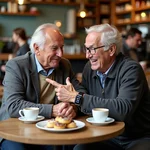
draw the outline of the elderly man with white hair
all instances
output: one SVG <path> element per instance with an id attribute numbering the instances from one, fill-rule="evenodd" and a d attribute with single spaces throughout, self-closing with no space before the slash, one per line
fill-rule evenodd
<path id="1" fill-rule="evenodd" d="M 119 136 L 115 138 L 102 142 L 93 143 L 81 144 L 75 146 L 74 150 L 104 150 L 150 150 L 150 95 L 148 85 L 143 70 L 138 62 L 135 61 L 128 57 L 126 57 L 120 52 L 122 40 L 120 34 L 116 28 L 108 24 L 102 24 L 93 26 L 86 30 L 87 35 L 85 41 L 85 48 L 86 56 L 89 60 L 85 66 L 82 77 L 82 84 L 87 91 L 86 93 L 77 92 L 73 87 L 71 83 L 67 82 L 67 85 L 62 85 L 55 81 L 50 79 L 46 79 L 47 81 L 55 86 L 55 90 L 60 101 L 74 103 L 80 107 L 81 111 L 85 114 L 92 115 L 92 109 L 96 107 L 109 108 L 109 117 L 113 118 L 117 121 L 125 121 L 125 129 L 123 133 Z"/>
<path id="2" fill-rule="evenodd" d="M 62 116 L 72 118 L 76 117 L 77 111 L 77 107 L 73 104 L 65 102 L 61 102 L 57 99 L 54 87 L 46 82 L 45 78 L 53 79 L 60 83 L 65 84 L 66 82 L 66 78 L 69 77 L 71 82 L 75 87 L 75 89 L 84 92 L 84 88 L 79 85 L 79 81 L 76 79 L 75 75 L 72 70 L 70 62 L 66 59 L 61 57 L 63 54 L 64 38 L 57 27 L 53 24 L 47 23 L 43 24 L 37 28 L 32 36 L 30 46 L 31 52 L 26 53 L 25 55 L 14 58 L 7 62 L 6 67 L 6 72 L 3 83 L 4 85 L 4 94 L 2 100 L 2 105 L 0 111 L 0 120 L 4 120 L 10 118 L 14 118 L 19 117 L 19 110 L 28 107 L 39 107 L 39 115 L 43 116 L 46 118 L 53 118 L 57 116 Z M 24 149 L 31 150 L 35 149 L 38 150 L 51 150 L 53 146 L 49 145 L 35 145 L 20 143 L 12 141 L 6 139 L 2 139 L 0 144 L 1 150 L 26 150 Z"/>

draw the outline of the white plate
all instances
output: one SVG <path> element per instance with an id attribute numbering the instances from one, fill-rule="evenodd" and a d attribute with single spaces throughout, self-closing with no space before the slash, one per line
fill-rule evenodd
<path id="1" fill-rule="evenodd" d="M 36 120 L 27 120 L 23 117 L 20 117 L 18 118 L 19 120 L 24 122 L 25 123 L 32 123 L 40 121 L 44 119 L 46 117 L 42 116 L 38 116 Z"/>
<path id="2" fill-rule="evenodd" d="M 76 122 L 77 127 L 75 128 L 70 128 L 62 129 L 48 128 L 46 127 L 48 120 L 44 121 L 43 121 L 36 123 L 36 127 L 43 130 L 54 132 L 66 132 L 80 129 L 84 127 L 85 125 L 85 123 L 80 121 L 74 120 L 75 124 Z"/>
<path id="3" fill-rule="evenodd" d="M 105 122 L 95 122 L 93 118 L 94 117 L 89 117 L 91 118 L 87 118 L 86 121 L 94 125 L 106 125 L 111 123 L 115 121 L 113 118 L 108 117 Z"/>

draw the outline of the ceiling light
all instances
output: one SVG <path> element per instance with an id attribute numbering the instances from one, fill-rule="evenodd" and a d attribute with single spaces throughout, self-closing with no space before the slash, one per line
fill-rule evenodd
<path id="1" fill-rule="evenodd" d="M 86 17 L 87 13 L 86 14 L 86 9 L 84 7 L 84 2 L 81 2 L 80 4 L 80 8 L 78 12 L 78 16 L 82 18 Z"/>
<path id="2" fill-rule="evenodd" d="M 61 21 L 57 20 L 54 22 L 57 27 L 60 28 L 62 25 Z"/>
<path id="3" fill-rule="evenodd" d="M 19 5 L 28 4 L 28 0 L 17 0 Z"/>

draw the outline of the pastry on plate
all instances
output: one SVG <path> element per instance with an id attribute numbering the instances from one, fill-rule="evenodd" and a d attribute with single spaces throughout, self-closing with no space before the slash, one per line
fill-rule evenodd
<path id="1" fill-rule="evenodd" d="M 77 127 L 76 123 L 72 120 L 69 124 L 66 125 L 67 128 L 76 128 Z"/>
<path id="2" fill-rule="evenodd" d="M 54 118 L 50 119 L 49 119 L 46 126 L 48 128 L 54 128 L 54 124 L 55 120 Z"/>
<path id="3" fill-rule="evenodd" d="M 72 119 L 67 117 L 64 117 L 58 116 L 54 119 L 60 123 L 65 124 L 69 124 L 70 123 Z"/>
<path id="4" fill-rule="evenodd" d="M 57 129 L 65 129 L 66 128 L 66 124 L 61 123 L 57 121 L 55 121 L 54 124 L 54 128 Z"/>

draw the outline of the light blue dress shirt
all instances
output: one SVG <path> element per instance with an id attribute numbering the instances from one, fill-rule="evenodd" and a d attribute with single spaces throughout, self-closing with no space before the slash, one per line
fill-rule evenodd
<path id="1" fill-rule="evenodd" d="M 37 57 L 35 55 L 36 64 L 38 72 L 39 73 L 45 76 L 49 76 L 51 74 L 53 74 L 51 73 L 55 70 L 54 69 L 50 69 L 47 73 L 46 69 L 45 71 L 37 59 Z"/>
<path id="2" fill-rule="evenodd" d="M 101 73 L 100 71 L 97 71 L 97 75 L 98 75 L 102 86 L 104 89 L 105 84 L 105 80 L 107 75 L 109 71 L 112 67 L 114 63 L 113 61 L 113 63 L 105 73 Z"/>

